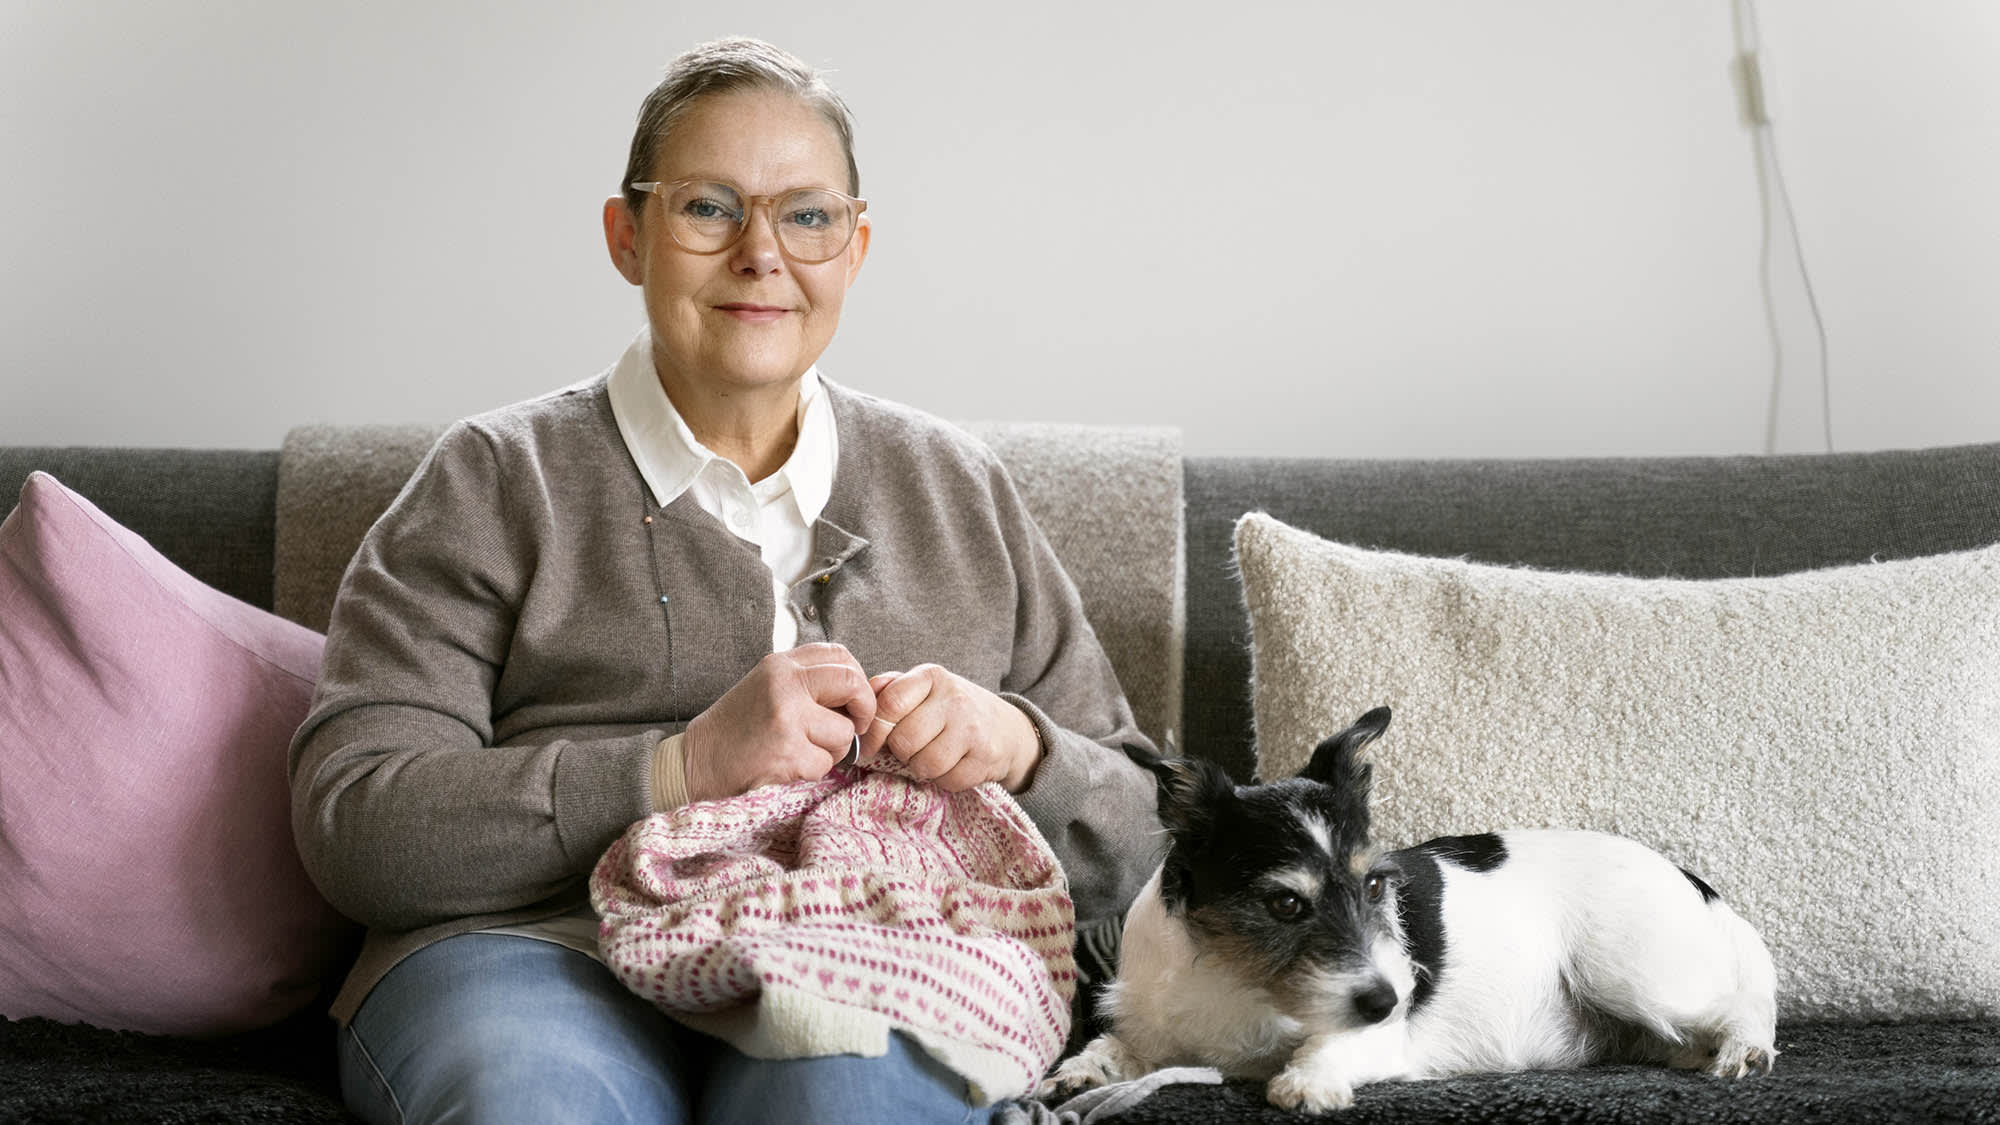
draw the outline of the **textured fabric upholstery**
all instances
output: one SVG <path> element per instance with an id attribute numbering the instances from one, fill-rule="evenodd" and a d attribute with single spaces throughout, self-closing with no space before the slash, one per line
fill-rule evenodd
<path id="1" fill-rule="evenodd" d="M 0 494 L 10 506 L 31 471 L 49 472 L 199 580 L 264 610 L 272 607 L 273 535 L 279 456 L 278 451 L 0 447 Z"/>
<path id="2" fill-rule="evenodd" d="M 1082 596 L 1087 616 L 1112 662 L 1141 729 L 1157 741 L 1179 727 L 1182 670 L 1180 660 L 1184 622 L 1182 469 L 1179 431 L 1165 428 L 980 423 L 967 426 L 1001 458 Z"/>
<path id="3" fill-rule="evenodd" d="M 318 426 L 293 429 L 285 439 L 278 471 L 275 501 L 273 608 L 279 615 L 324 633 L 341 578 L 367 530 L 396 497 L 445 426 Z"/>

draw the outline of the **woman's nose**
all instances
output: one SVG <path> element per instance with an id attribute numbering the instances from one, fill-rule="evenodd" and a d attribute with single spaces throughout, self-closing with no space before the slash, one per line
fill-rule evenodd
<path id="1" fill-rule="evenodd" d="M 776 272 L 782 262 L 782 252 L 777 239 L 771 206 L 751 206 L 745 218 L 745 229 L 740 239 L 732 249 L 732 266 L 737 272 L 758 275 Z"/>

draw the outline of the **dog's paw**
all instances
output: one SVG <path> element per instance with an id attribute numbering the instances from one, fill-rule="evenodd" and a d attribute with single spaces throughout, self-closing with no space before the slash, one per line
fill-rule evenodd
<path id="1" fill-rule="evenodd" d="M 1044 1100 L 1060 1100 L 1080 1092 L 1116 1081 L 1121 1078 L 1111 1051 L 1106 1049 L 1103 1038 L 1094 1041 L 1076 1055 L 1066 1060 L 1035 1089 L 1035 1097 Z"/>
<path id="2" fill-rule="evenodd" d="M 1355 1101 L 1350 1082 L 1304 1066 L 1288 1066 L 1267 1083 L 1267 1101 L 1280 1108 L 1314 1114 L 1349 1108 Z"/>
<path id="3" fill-rule="evenodd" d="M 1777 1052 L 1773 1049 L 1730 1039 L 1723 1043 L 1706 1069 L 1708 1074 L 1721 1078 L 1739 1078 L 1755 1075 L 1769 1075 Z"/>

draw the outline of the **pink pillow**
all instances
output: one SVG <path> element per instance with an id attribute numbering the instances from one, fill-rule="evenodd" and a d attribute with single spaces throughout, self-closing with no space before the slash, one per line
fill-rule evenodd
<path id="1" fill-rule="evenodd" d="M 122 1029 L 186 1035 L 224 1034 L 274 1023 L 312 1000 L 348 947 L 354 928 L 322 900 L 300 865 L 290 827 L 286 748 L 307 707 L 321 658 L 322 636 L 205 586 L 48 474 L 34 473 L 0 529 L 0 1016 L 43 1016 Z"/>

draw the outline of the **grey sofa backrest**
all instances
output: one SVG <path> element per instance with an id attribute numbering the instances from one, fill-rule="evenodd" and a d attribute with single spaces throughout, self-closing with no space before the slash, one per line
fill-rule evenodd
<path id="1" fill-rule="evenodd" d="M 272 603 L 274 518 L 279 456 L 277 451 L 150 449 L 114 447 L 15 447 L 0 447 L 0 512 L 10 512 L 29 473 L 46 471 L 144 539 L 194 577 L 245 602 L 268 609 Z"/>
<path id="2" fill-rule="evenodd" d="M 1358 546 L 1497 563 L 1656 577 L 1702 578 L 1771 575 L 1880 558 L 1911 557 L 2000 543 L 2000 443 L 1922 450 L 1826 455 L 1488 461 L 1371 461 L 1320 459 L 1190 458 L 1187 463 L 1188 542 L 1187 683 L 1183 716 L 1188 751 L 1219 761 L 1244 781 L 1252 774 L 1249 633 L 1242 599 L 1230 564 L 1233 522 L 1255 509 L 1322 536 Z"/>
<path id="3" fill-rule="evenodd" d="M 1178 431 L 1161 428 L 982 423 L 968 426 L 1006 463 L 1027 504 L 1078 587 L 1091 623 L 1112 661 L 1142 729 L 1157 739 L 1178 726 L 1181 702 L 1182 472 Z M 276 497 L 274 610 L 283 616 L 323 632 L 342 575 L 367 529 L 395 497 L 436 438 L 441 427 L 305 427 L 289 433 L 282 452 Z"/>
<path id="4" fill-rule="evenodd" d="M 1220 762 L 1243 780 L 1252 775 L 1248 627 L 1230 560 L 1232 524 L 1247 510 L 1261 510 L 1324 536 L 1353 544 L 1486 561 L 1650 576 L 1711 577 L 1782 573 L 1821 566 L 1966 549 L 2000 541 L 2000 444 L 1823 456 L 1500 461 L 1364 461 L 1203 457 L 1186 460 L 1184 486 L 1162 486 L 1162 467 L 1180 460 L 1170 431 L 1111 431 L 1058 427 L 1085 444 L 1130 432 L 1137 475 L 1127 482 L 1092 461 L 1066 475 L 1061 457 L 1037 461 L 1033 427 L 989 427 L 985 435 L 1018 472 L 1029 501 L 1077 577 L 1096 624 L 1150 734 L 1178 728 L 1182 749 Z M 349 459 L 323 492 L 357 489 L 378 496 L 374 510 L 322 545 L 330 558 L 307 564 L 295 558 L 304 524 L 278 525 L 280 452 L 0 447 L 0 495 L 9 506 L 29 470 L 49 470 L 202 580 L 249 602 L 311 624 L 316 596 L 327 603 L 358 537 L 407 476 L 435 428 L 379 430 L 375 454 Z M 1178 508 L 1185 494 L 1185 538 L 1163 533 L 1143 539 L 1152 553 L 1144 564 L 1091 555 L 1096 544 L 1114 542 L 1126 495 L 1152 516 L 1133 515 L 1137 526 Z M 295 561 L 281 566 L 274 544 L 283 541 Z"/>

